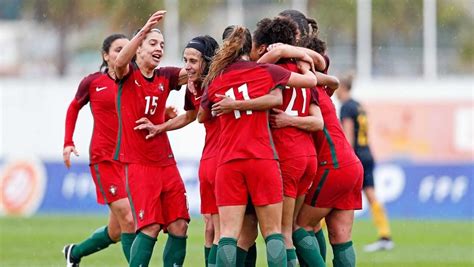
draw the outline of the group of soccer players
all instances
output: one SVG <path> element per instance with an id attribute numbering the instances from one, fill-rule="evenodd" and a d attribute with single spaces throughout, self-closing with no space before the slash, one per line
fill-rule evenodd
<path id="1" fill-rule="evenodd" d="M 72 139 L 79 110 L 89 101 L 94 119 L 94 128 L 90 148 L 90 168 L 96 188 L 98 202 L 110 206 L 110 217 L 108 225 L 97 230 L 88 238 L 80 243 L 68 245 L 64 248 L 67 266 L 79 266 L 81 258 L 120 241 L 129 266 L 148 266 L 158 234 L 162 230 L 169 235 L 163 253 L 163 266 L 182 266 L 186 255 L 187 228 L 190 220 L 184 184 L 180 176 L 166 132 L 184 127 L 196 119 L 205 126 L 206 136 L 199 171 L 201 210 L 206 223 L 205 238 L 205 266 L 255 266 L 257 226 L 265 239 L 268 266 L 296 266 L 298 258 L 300 266 L 325 266 L 326 244 L 320 221 L 325 218 L 334 255 L 333 266 L 355 266 L 355 255 L 351 239 L 354 210 L 362 208 L 361 190 L 364 170 L 345 135 L 330 97 L 339 86 L 338 78 L 327 75 L 330 60 L 325 53 L 325 43 L 319 39 L 316 21 L 295 10 L 285 10 L 273 19 L 261 19 L 253 35 L 244 26 L 232 25 L 224 30 L 220 49 L 216 40 L 207 35 L 198 36 L 189 41 L 183 52 L 184 68 L 158 67 L 164 52 L 165 41 L 160 30 L 154 27 L 165 15 L 165 11 L 156 11 L 130 41 L 124 35 L 114 34 L 103 40 L 103 69 L 84 78 L 67 112 L 65 141 L 63 154 L 66 166 L 70 167 L 70 153 L 77 154 Z M 173 108 L 166 108 L 166 101 L 170 91 L 179 89 L 186 84 L 184 114 L 178 116 Z"/>

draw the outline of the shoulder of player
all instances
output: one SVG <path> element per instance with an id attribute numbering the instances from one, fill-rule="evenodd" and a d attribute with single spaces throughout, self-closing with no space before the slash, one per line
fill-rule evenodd
<path id="1" fill-rule="evenodd" d="M 164 76 L 179 75 L 179 73 L 181 70 L 181 68 L 177 67 L 172 67 L 166 66 L 168 67 L 162 67 L 155 69 L 154 74 L 156 76 Z"/>
<path id="2" fill-rule="evenodd" d="M 98 72 L 92 73 L 84 77 L 81 81 L 79 85 L 79 90 L 85 90 L 91 88 L 95 82 L 96 81 L 101 79 L 102 78 L 107 77 L 107 75 L 99 71 Z"/>

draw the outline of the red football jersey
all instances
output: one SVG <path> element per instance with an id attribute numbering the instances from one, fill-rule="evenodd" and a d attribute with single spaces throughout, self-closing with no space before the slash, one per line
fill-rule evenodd
<path id="1" fill-rule="evenodd" d="M 276 159 L 277 155 L 273 146 L 273 142 L 269 128 L 268 111 L 251 111 L 253 110 L 241 111 L 235 110 L 235 111 L 218 117 L 220 123 L 219 146 L 219 165 L 234 159 L 247 159 L 251 158 L 268 159 Z M 209 86 L 203 98 L 208 99 L 207 103 L 202 104 L 204 108 L 210 110 L 212 104 L 221 100 L 214 95 L 221 94 L 239 100 L 246 100 L 256 98 L 269 93 L 274 87 L 286 85 L 291 74 L 290 72 L 278 66 L 269 64 L 259 64 L 254 62 L 242 61 L 238 61 L 227 67 L 222 74 L 215 78 Z"/>
<path id="2" fill-rule="evenodd" d="M 90 163 L 93 164 L 106 160 L 112 160 L 113 153 L 116 142 L 117 135 L 118 123 L 115 102 L 116 91 L 117 87 L 114 80 L 106 73 L 97 72 L 86 77 L 81 81 L 76 94 L 67 111 L 64 147 L 69 146 L 74 146 L 73 137 L 74 132 L 79 110 L 85 105 L 90 102 L 90 106 L 94 121 L 94 126 L 89 150 L 90 156 Z"/>
<path id="3" fill-rule="evenodd" d="M 337 117 L 334 105 L 331 99 L 324 88 L 318 87 L 315 89 L 318 96 L 318 101 L 324 121 L 324 129 L 313 133 L 313 136 L 318 158 L 318 162 L 320 166 L 326 166 L 332 168 L 337 168 L 352 164 L 358 161 L 353 149 L 347 140 Z"/>
<path id="4" fill-rule="evenodd" d="M 294 127 L 286 127 L 284 128 L 272 129 L 272 135 L 280 160 L 302 156 L 314 156 L 316 153 L 310 132 L 305 131 Z M 283 110 L 287 115 L 303 117 L 309 115 L 309 108 L 311 103 L 317 103 L 317 100 L 313 98 L 313 95 L 310 88 L 296 88 L 287 86 L 282 90 L 283 100 L 283 104 L 278 109 Z M 290 71 L 299 73 L 297 65 L 292 61 L 286 60 L 281 63 L 277 64 Z"/>
<path id="5" fill-rule="evenodd" d="M 206 159 L 214 157 L 218 155 L 218 149 L 219 129 L 220 131 L 219 124 L 219 120 L 216 118 L 212 118 L 205 122 L 204 125 L 206 132 L 205 141 L 201 159 Z M 188 111 L 189 110 L 199 110 L 199 107 L 203 98 L 203 91 L 200 85 L 196 85 L 197 94 L 193 95 L 188 89 L 186 92 L 185 97 L 185 101 L 184 110 Z"/>
<path id="6" fill-rule="evenodd" d="M 137 125 L 136 121 L 142 117 L 146 117 L 154 124 L 162 124 L 165 120 L 165 109 L 166 101 L 171 90 L 180 90 L 178 84 L 180 68 L 171 67 L 167 67 L 155 69 L 153 78 L 145 78 L 135 64 L 130 64 L 129 69 L 129 73 L 122 79 L 118 81 L 117 105 L 119 121 L 120 121 L 116 149 L 114 153 L 114 159 L 127 163 L 134 163 L 151 164 L 159 166 L 171 165 L 176 163 L 170 145 L 166 132 L 161 133 L 146 141 L 145 137 L 149 134 L 147 130 L 133 130 Z"/>
<path id="7" fill-rule="evenodd" d="M 200 86 L 196 85 L 195 84 L 196 94 L 197 95 L 195 95 L 190 92 L 188 88 L 187 89 L 185 93 L 185 97 L 184 108 L 185 111 L 194 110 L 198 111 L 200 105 L 203 92 Z"/>

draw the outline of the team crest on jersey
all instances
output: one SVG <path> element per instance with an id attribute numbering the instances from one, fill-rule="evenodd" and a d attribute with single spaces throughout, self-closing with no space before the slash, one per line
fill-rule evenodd
<path id="1" fill-rule="evenodd" d="M 160 91 L 164 91 L 164 87 L 162 83 L 161 82 L 158 86 L 158 88 Z"/>
<path id="2" fill-rule="evenodd" d="M 114 196 L 116 195 L 117 191 L 117 187 L 115 185 L 111 185 L 109 188 L 109 192 Z"/>
<path id="3" fill-rule="evenodd" d="M 139 219 L 142 220 L 144 219 L 144 210 L 140 210 L 139 213 Z"/>

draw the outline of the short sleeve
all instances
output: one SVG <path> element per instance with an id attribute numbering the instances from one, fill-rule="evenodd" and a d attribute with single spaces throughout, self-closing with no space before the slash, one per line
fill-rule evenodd
<path id="1" fill-rule="evenodd" d="M 311 88 L 310 90 L 310 94 L 311 98 L 310 102 L 315 104 L 319 106 L 319 94 L 316 88 Z"/>
<path id="2" fill-rule="evenodd" d="M 193 103 L 192 98 L 195 96 L 186 88 L 185 96 L 184 109 L 186 111 L 195 110 L 195 107 Z"/>
<path id="3" fill-rule="evenodd" d="M 181 70 L 181 68 L 175 67 L 164 67 L 156 70 L 155 73 L 156 74 L 163 76 L 167 78 L 169 82 L 169 89 L 172 90 L 179 90 L 182 88 L 179 84 L 179 74 Z"/>
<path id="4" fill-rule="evenodd" d="M 203 94 L 201 98 L 201 101 L 200 106 L 205 110 L 210 111 L 211 109 L 212 104 L 209 99 L 208 94 L 208 87 L 205 87 Z"/>
<path id="5" fill-rule="evenodd" d="M 291 72 L 279 66 L 271 64 L 263 64 L 263 66 L 269 73 L 271 77 L 274 84 L 273 88 L 279 85 L 281 85 L 286 86 L 291 75 Z"/>

